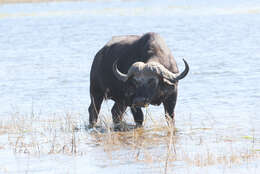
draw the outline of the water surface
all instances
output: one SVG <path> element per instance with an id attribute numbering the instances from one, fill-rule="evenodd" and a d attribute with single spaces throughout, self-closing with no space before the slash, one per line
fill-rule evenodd
<path id="1" fill-rule="evenodd" d="M 32 111 L 42 113 L 55 113 L 74 112 L 82 114 L 82 118 L 88 120 L 88 114 L 87 109 L 90 103 L 89 90 L 89 75 L 92 62 L 97 51 L 114 35 L 141 34 L 152 31 L 160 34 L 166 41 L 177 61 L 180 69 L 184 68 L 182 58 L 186 59 L 190 66 L 190 74 L 179 83 L 179 95 L 176 110 L 176 123 L 179 130 L 184 130 L 188 119 L 197 128 L 213 122 L 216 129 L 236 127 L 241 133 L 254 129 L 259 136 L 260 114 L 260 35 L 260 4 L 258 0 L 248 1 L 210 1 L 164 1 L 164 3 L 153 1 L 115 1 L 44 3 L 0 5 L 0 112 L 2 117 L 7 117 L 14 112 L 28 113 Z M 148 111 L 157 119 L 163 117 L 163 107 L 150 107 Z M 109 101 L 104 103 L 101 113 L 111 118 L 110 109 L 113 102 Z M 132 117 L 128 113 L 126 117 Z"/>

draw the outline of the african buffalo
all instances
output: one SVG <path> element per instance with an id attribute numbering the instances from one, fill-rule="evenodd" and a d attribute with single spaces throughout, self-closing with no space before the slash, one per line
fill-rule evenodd
<path id="1" fill-rule="evenodd" d="M 131 110 L 137 127 L 141 126 L 143 122 L 143 114 L 141 107 L 147 106 L 148 104 L 157 105 L 163 103 L 166 117 L 174 119 L 174 110 L 176 103 L 178 81 L 184 78 L 189 73 L 189 67 L 184 58 L 185 68 L 183 72 L 179 73 L 176 62 L 169 49 L 161 36 L 155 33 L 147 33 L 141 36 L 136 35 L 118 36 L 113 37 L 95 56 L 90 73 L 90 89 L 91 103 L 89 107 L 89 119 L 90 127 L 95 126 L 103 99 L 111 99 L 115 101 L 115 103 L 112 109 L 112 116 L 114 124 L 120 123 L 127 106 L 131 106 Z"/>

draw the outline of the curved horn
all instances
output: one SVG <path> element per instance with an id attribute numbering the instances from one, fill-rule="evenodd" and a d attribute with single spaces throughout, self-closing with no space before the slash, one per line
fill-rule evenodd
<path id="1" fill-rule="evenodd" d="M 128 78 L 128 75 L 125 74 L 120 72 L 117 67 L 118 58 L 113 64 L 113 72 L 116 78 L 121 81 L 126 82 Z"/>
<path id="2" fill-rule="evenodd" d="M 177 75 L 176 79 L 174 80 L 178 80 L 177 81 L 182 79 L 188 74 L 189 70 L 189 66 L 185 59 L 183 59 L 185 65 L 185 69 L 184 70 L 181 74 Z"/>
<path id="3" fill-rule="evenodd" d="M 183 59 L 184 63 L 185 63 L 185 67 L 184 71 L 180 74 L 173 73 L 167 69 L 162 65 L 158 63 L 153 62 L 149 62 L 146 66 L 145 71 L 148 72 L 156 74 L 173 83 L 184 78 L 188 73 L 189 71 L 189 67 L 187 62 Z"/>

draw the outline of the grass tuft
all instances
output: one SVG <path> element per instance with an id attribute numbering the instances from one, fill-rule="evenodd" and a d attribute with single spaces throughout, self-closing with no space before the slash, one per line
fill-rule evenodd
<path id="1" fill-rule="evenodd" d="M 113 122 L 105 117 L 101 117 L 99 125 L 96 129 L 86 130 L 85 126 L 80 114 L 67 113 L 60 116 L 55 115 L 47 118 L 34 116 L 23 116 L 17 113 L 10 117 L 0 122 L 0 140 L 7 136 L 7 142 L 0 141 L 0 151 L 11 149 L 13 153 L 26 154 L 34 156 L 62 154 L 66 155 L 81 156 L 89 154 L 93 149 L 103 151 L 107 154 L 108 159 L 124 162 L 147 163 L 158 163 L 163 165 L 163 173 L 168 173 L 169 169 L 180 162 L 184 165 L 202 167 L 214 165 L 221 165 L 227 167 L 231 167 L 235 164 L 248 164 L 253 161 L 260 159 L 260 153 L 259 149 L 260 145 L 259 139 L 254 134 L 249 132 L 249 136 L 237 136 L 218 134 L 216 128 L 203 127 L 201 128 L 192 128 L 196 126 L 182 127 L 178 129 L 171 123 L 165 124 L 165 120 L 158 121 L 152 120 L 149 115 L 146 115 L 146 120 L 143 128 L 132 129 L 122 132 L 117 132 L 113 131 Z"/>

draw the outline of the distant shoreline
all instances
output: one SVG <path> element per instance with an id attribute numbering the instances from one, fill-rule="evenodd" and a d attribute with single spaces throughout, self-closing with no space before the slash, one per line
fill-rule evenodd
<path id="1" fill-rule="evenodd" d="M 51 2 L 58 2 L 73 1 L 77 2 L 80 1 L 96 1 L 94 0 L 0 0 L 0 5 L 3 4 L 7 4 L 22 3 L 36 3 Z"/>

